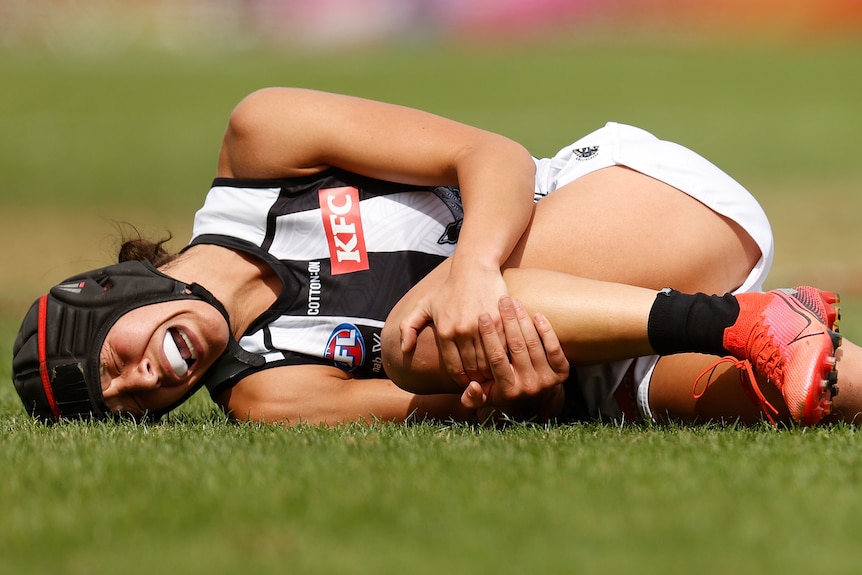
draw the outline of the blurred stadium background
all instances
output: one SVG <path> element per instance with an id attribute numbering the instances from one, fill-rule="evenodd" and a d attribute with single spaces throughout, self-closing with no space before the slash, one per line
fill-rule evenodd
<path id="1" fill-rule="evenodd" d="M 59 52 L 101 53 L 122 51 L 138 44 L 175 51 L 185 49 L 231 51 L 254 48 L 317 49 L 328 50 L 387 42 L 408 43 L 507 41 L 569 31 L 588 33 L 611 26 L 660 35 L 695 38 L 705 33 L 739 34 L 761 38 L 810 38 L 816 36 L 857 35 L 862 29 L 862 2 L 855 0 L 1 0 L 0 5 L 0 47 L 43 45 Z"/>

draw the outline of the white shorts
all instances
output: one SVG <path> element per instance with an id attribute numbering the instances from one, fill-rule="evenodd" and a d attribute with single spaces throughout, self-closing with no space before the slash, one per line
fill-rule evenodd
<path id="1" fill-rule="evenodd" d="M 754 240 L 761 250 L 761 257 L 744 282 L 734 293 L 760 291 L 773 259 L 774 247 L 771 228 L 764 210 L 749 192 L 724 172 L 704 158 L 683 146 L 662 140 L 639 128 L 612 122 L 564 148 L 552 158 L 535 160 L 537 168 L 535 196 L 537 201 L 559 188 L 591 172 L 615 165 L 625 166 L 670 185 L 696 199 L 716 212 L 740 225 Z M 649 383 L 659 356 L 648 356 L 604 364 L 576 367 L 575 373 L 584 404 L 578 411 L 587 417 L 616 419 L 631 416 L 632 410 L 625 408 L 626 397 L 632 391 L 632 405 L 636 406 L 637 416 L 649 420 L 653 419 L 649 404 Z M 633 378 L 626 382 L 626 390 L 618 389 L 625 376 Z"/>

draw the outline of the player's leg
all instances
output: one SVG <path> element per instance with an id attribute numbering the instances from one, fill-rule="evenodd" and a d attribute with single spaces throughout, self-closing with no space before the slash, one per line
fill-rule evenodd
<path id="1" fill-rule="evenodd" d="M 794 420 L 813 425 L 831 410 L 836 342 L 817 314 L 806 308 L 793 296 L 783 292 L 747 293 L 731 296 L 655 292 L 648 288 L 592 280 L 549 270 L 510 268 L 503 274 L 512 295 L 520 299 L 527 309 L 542 311 L 553 327 L 569 360 L 575 364 L 592 364 L 656 354 L 671 355 L 687 352 L 707 353 L 715 356 L 734 355 L 734 366 L 749 365 L 746 388 L 752 395 L 732 394 L 727 404 L 718 392 L 730 380 L 723 369 L 707 372 L 703 378 L 697 378 L 708 362 L 715 363 L 720 357 L 702 358 L 700 362 L 665 361 L 653 376 L 660 391 L 650 393 L 650 402 L 660 412 L 675 410 L 679 414 L 691 413 L 691 418 L 698 417 L 692 387 L 700 379 L 703 389 L 720 380 L 706 399 L 715 398 L 715 412 L 732 418 L 747 416 L 751 397 L 770 410 L 783 403 L 770 398 L 753 377 L 760 374 L 773 382 Z M 387 354 L 387 336 L 384 329 L 384 358 L 388 376 L 412 393 L 458 392 L 462 389 L 443 375 L 435 345 L 433 327 L 420 332 L 420 343 L 415 354 Z M 738 376 L 733 385 L 742 390 Z"/>
<path id="2" fill-rule="evenodd" d="M 593 352 L 592 362 L 633 356 L 622 342 L 634 334 L 617 332 L 618 342 L 612 349 L 608 344 L 613 330 L 637 327 L 645 336 L 646 320 L 631 321 L 631 315 L 647 312 L 655 291 L 669 285 L 688 292 L 725 293 L 741 286 L 762 255 L 756 243 L 739 225 L 668 184 L 623 167 L 610 167 L 587 175 L 565 185 L 537 203 L 532 223 L 506 265 L 510 268 L 550 270 L 571 276 L 570 280 L 543 278 L 536 281 L 519 274 L 511 274 L 522 283 L 509 291 L 521 299 L 529 310 L 541 311 L 551 319 L 552 311 L 570 305 L 573 294 L 579 294 L 580 315 L 572 330 L 560 320 L 551 322 L 563 343 L 578 360 L 588 361 L 585 351 Z M 435 291 L 448 275 L 447 262 L 414 287 L 391 312 L 383 332 L 383 345 L 389 376 L 404 382 L 410 375 L 411 391 L 430 393 L 440 386 L 446 391 L 458 391 L 441 369 L 433 329 L 422 330 L 415 353 L 399 357 L 400 342 L 399 323 L 423 295 Z M 591 285 L 576 278 L 598 280 L 622 285 Z M 650 288 L 646 291 L 626 289 L 623 285 Z M 612 322 L 606 321 L 611 316 L 620 318 Z M 609 301 L 618 311 L 609 310 Z"/>
<path id="3" fill-rule="evenodd" d="M 730 363 L 716 364 L 717 357 L 697 354 L 684 354 L 659 358 L 649 385 L 649 407 L 655 420 L 662 422 L 676 421 L 689 423 L 714 421 L 752 423 L 763 419 L 765 413 L 747 394 L 740 382 L 740 376 L 745 376 Z M 832 400 L 832 414 L 824 417 L 823 423 L 834 423 L 842 421 L 862 426 L 862 348 L 845 339 L 838 355 L 838 392 Z M 790 422 L 790 416 L 781 394 L 773 385 L 759 377 L 758 385 L 767 399 L 778 411 L 774 416 L 777 421 Z M 705 370 L 709 370 L 698 382 L 695 390 L 695 381 Z"/>
<path id="4" fill-rule="evenodd" d="M 593 363 L 653 354 L 647 336 L 649 313 L 657 292 L 653 289 L 589 279 L 555 271 L 533 268 L 507 268 L 503 275 L 511 295 L 519 299 L 529 312 L 541 312 L 549 319 L 567 357 L 571 363 Z M 383 358 L 387 375 L 407 390 L 416 393 L 460 393 L 462 386 L 448 377 L 438 351 L 433 326 L 420 330 L 414 352 L 400 353 L 398 321 L 424 294 L 442 284 L 448 275 L 448 262 L 444 262 L 402 298 L 387 320 L 382 333 Z"/>
<path id="5" fill-rule="evenodd" d="M 512 294 L 521 299 L 528 309 L 541 311 L 549 318 L 571 361 L 596 362 L 648 354 L 652 348 L 666 354 L 691 351 L 731 352 L 739 358 L 751 358 L 756 368 L 776 381 L 787 400 L 792 400 L 794 418 L 810 423 L 818 420 L 829 406 L 829 396 L 818 388 L 835 351 L 828 334 L 817 319 L 787 298 L 754 294 L 739 301 L 693 300 L 677 292 L 666 299 L 674 304 L 664 312 L 684 322 L 668 321 L 672 337 L 659 348 L 651 347 L 646 328 L 656 289 L 668 285 L 692 292 L 726 293 L 749 281 L 762 250 L 742 226 L 667 184 L 625 168 L 614 167 L 587 174 L 556 191 L 537 205 L 532 224 L 507 264 L 513 271 L 505 277 Z M 439 284 L 440 274 L 432 274 L 395 307 L 384 331 L 387 373 L 412 391 L 423 393 L 440 391 L 441 382 L 449 380 L 441 372 L 433 334 L 426 333 L 415 353 L 405 357 L 392 357 L 399 340 L 391 334 L 406 309 L 411 309 L 416 297 Z M 763 318 L 811 325 L 812 336 L 787 354 L 789 339 L 769 340 L 766 349 L 794 363 L 785 385 L 784 369 L 747 344 L 755 335 L 759 340 L 766 330 L 756 327 Z M 724 346 L 723 330 L 714 325 L 707 329 L 687 320 L 689 311 L 681 311 L 678 305 L 697 311 L 702 319 L 714 317 L 730 326 L 741 316 L 741 329 L 731 332 L 740 337 Z M 752 200 L 748 195 L 739 197 L 741 204 Z M 555 273 L 528 273 L 536 268 Z"/>
<path id="6" fill-rule="evenodd" d="M 730 363 L 715 364 L 720 358 L 715 356 L 698 354 L 682 354 L 659 358 L 650 380 L 648 391 L 649 410 L 657 422 L 705 423 L 710 421 L 752 423 L 763 419 L 765 413 L 748 395 L 739 377 L 746 376 Z M 789 414 L 780 392 L 761 378 L 758 383 L 762 392 L 773 406 L 780 411 L 773 415 L 777 421 L 790 421 Z"/>
<path id="7" fill-rule="evenodd" d="M 838 355 L 838 393 L 833 401 L 832 415 L 824 419 L 827 422 L 845 421 L 857 425 L 862 425 L 862 348 L 846 339 Z"/>

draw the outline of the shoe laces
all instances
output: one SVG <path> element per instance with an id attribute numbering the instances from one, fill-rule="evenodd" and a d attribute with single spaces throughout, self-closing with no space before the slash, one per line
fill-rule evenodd
<path id="1" fill-rule="evenodd" d="M 759 406 L 772 425 L 777 425 L 773 415 L 778 414 L 778 410 L 766 399 L 759 386 L 755 372 L 759 373 L 766 378 L 767 382 L 775 385 L 780 390 L 784 383 L 784 364 L 779 348 L 769 334 L 768 327 L 759 319 L 752 327 L 746 346 L 746 359 L 739 359 L 733 356 L 725 356 L 701 372 L 693 384 L 692 394 L 695 399 L 699 399 L 707 390 L 717 367 L 723 363 L 731 363 L 739 372 L 740 381 L 744 390 L 754 404 Z M 698 392 L 698 387 L 702 379 L 708 375 L 703 391 Z"/>
<path id="2" fill-rule="evenodd" d="M 774 341 L 767 327 L 759 320 L 754 326 L 746 348 L 746 354 L 750 369 L 754 369 L 781 390 L 784 383 L 784 363 L 779 346 Z"/>
<path id="3" fill-rule="evenodd" d="M 730 363 L 739 371 L 739 378 L 743 388 L 754 404 L 759 406 L 770 423 L 775 426 L 777 422 L 774 417 L 779 412 L 764 396 L 760 388 L 751 362 L 747 359 L 738 359 L 732 356 L 724 356 L 701 372 L 695 380 L 692 389 L 692 396 L 697 400 L 704 395 L 711 384 L 716 370 L 722 363 Z M 699 383 L 706 376 L 706 384 L 701 391 L 698 391 Z"/>

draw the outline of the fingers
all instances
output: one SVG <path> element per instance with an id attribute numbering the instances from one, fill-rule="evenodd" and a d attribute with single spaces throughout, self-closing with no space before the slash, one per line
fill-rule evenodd
<path id="1" fill-rule="evenodd" d="M 505 296 L 500 301 L 500 311 L 503 324 L 513 377 L 509 379 L 517 382 L 517 387 L 500 389 L 510 397 L 525 396 L 531 396 L 541 391 L 547 378 L 545 374 L 549 368 L 540 337 L 533 322 L 521 304 L 519 300 Z"/>
<path id="2" fill-rule="evenodd" d="M 450 377 L 458 384 L 465 386 L 469 383 L 470 379 L 463 365 L 461 352 L 455 342 L 449 339 L 445 339 L 438 334 L 438 343 L 444 366 Z"/>
<path id="3" fill-rule="evenodd" d="M 414 350 L 418 339 L 418 332 L 431 321 L 431 314 L 422 306 L 414 308 L 399 325 L 401 345 L 401 349 L 402 353 L 409 353 Z"/>
<path id="4" fill-rule="evenodd" d="M 436 336 L 441 357 L 446 370 L 454 381 L 465 387 L 472 380 L 484 381 L 491 378 L 491 371 L 486 360 L 481 337 L 477 334 L 475 324 L 465 324 L 444 329 L 435 325 Z M 399 323 L 400 347 L 402 353 L 407 354 L 415 351 L 420 331 L 433 322 L 433 316 L 427 303 L 421 302 Z"/>
<path id="5" fill-rule="evenodd" d="M 475 358 L 476 368 L 471 377 L 474 379 L 489 379 L 491 376 L 491 372 L 489 363 L 485 354 L 481 339 L 479 336 L 475 336 L 471 343 L 472 349 L 475 350 Z M 502 331 L 501 326 L 499 331 Z"/>
<path id="6" fill-rule="evenodd" d="M 485 396 L 485 404 L 497 406 L 505 405 L 522 394 L 521 384 L 513 368 L 513 364 L 509 356 L 509 343 L 523 349 L 523 341 L 514 332 L 520 332 L 512 303 L 507 296 L 508 302 L 504 307 L 501 303 L 503 334 L 499 331 L 492 321 L 490 314 L 485 313 L 479 316 L 479 333 L 482 340 L 486 358 L 488 362 L 490 371 L 490 385 L 486 385 L 483 389 Z M 511 333 L 512 341 L 508 339 Z"/>
<path id="7" fill-rule="evenodd" d="M 459 333 L 451 333 L 438 330 L 437 335 L 438 343 L 446 370 L 455 381 L 465 386 L 472 380 L 483 381 L 491 378 L 492 374 L 485 353 L 481 336 L 476 334 L 477 329 L 473 326 L 460 328 Z M 487 319 L 493 330 L 494 325 L 490 315 L 486 313 Z M 461 331 L 465 335 L 458 335 Z"/>
<path id="8" fill-rule="evenodd" d="M 476 422 L 480 424 L 485 424 L 492 421 L 499 413 L 497 408 L 493 406 L 490 400 L 490 390 L 494 383 L 493 381 L 485 381 L 481 383 L 472 380 L 462 394 L 461 402 L 464 407 L 475 411 L 476 418 Z"/>
<path id="9" fill-rule="evenodd" d="M 493 389 L 492 400 L 495 404 L 499 400 L 506 401 L 537 396 L 560 383 L 568 377 L 569 365 L 556 334 L 545 317 L 539 313 L 532 319 L 518 300 L 505 295 L 500 301 L 500 312 L 506 341 L 492 336 L 490 328 L 480 329 L 496 385 Z"/>
<path id="10" fill-rule="evenodd" d="M 479 411 L 500 408 L 519 417 L 547 418 L 558 412 L 561 407 L 562 393 L 562 384 L 569 375 L 569 364 L 558 337 L 545 317 L 537 313 L 532 319 L 518 300 L 504 295 L 498 304 L 503 331 L 502 335 L 487 312 L 478 317 L 478 329 L 491 373 L 491 378 L 487 380 L 474 380 L 467 383 L 461 399 L 465 407 Z"/>
<path id="11" fill-rule="evenodd" d="M 561 344 L 555 332 L 545 316 L 540 313 L 536 313 L 534 317 L 534 325 L 541 339 L 545 357 L 548 363 L 555 373 L 563 379 L 568 378 L 570 366 Z"/>
<path id="12" fill-rule="evenodd" d="M 557 335 L 548 321 L 542 314 L 538 313 L 531 319 L 518 299 L 511 298 L 511 304 L 505 303 L 505 298 L 501 298 L 500 308 L 506 330 L 506 338 L 513 366 L 516 371 L 528 369 L 538 371 L 549 369 L 559 375 L 568 375 L 569 364 Z"/>
<path id="13" fill-rule="evenodd" d="M 485 325 L 478 328 L 478 334 L 476 328 L 469 329 L 470 338 L 462 348 L 462 358 L 464 357 L 466 349 L 467 357 L 471 358 L 471 366 L 465 365 L 465 371 L 471 380 L 485 381 L 492 378 L 492 373 L 490 365 L 485 349 L 481 332 L 482 329 L 492 329 L 497 331 L 499 337 L 503 338 L 503 328 L 499 321 L 495 322 L 493 317 L 488 313 L 483 313 Z"/>
<path id="14" fill-rule="evenodd" d="M 532 365 L 535 349 L 541 347 L 541 342 L 534 326 L 519 300 L 505 296 L 500 298 L 499 307 L 507 345 L 513 366 L 524 365 L 528 362 Z"/>
<path id="15" fill-rule="evenodd" d="M 461 402 L 464 407 L 468 409 L 478 409 L 486 407 L 488 404 L 489 396 L 481 384 L 476 381 L 471 381 L 467 386 L 461 396 Z M 490 384 L 490 382 L 486 382 L 486 386 Z"/>
<path id="16" fill-rule="evenodd" d="M 506 388 L 514 385 L 512 368 L 508 355 L 507 344 L 505 333 L 501 334 L 494 324 L 490 314 L 484 313 L 479 316 L 479 331 L 490 373 L 489 379 L 494 380 L 498 386 Z"/>

